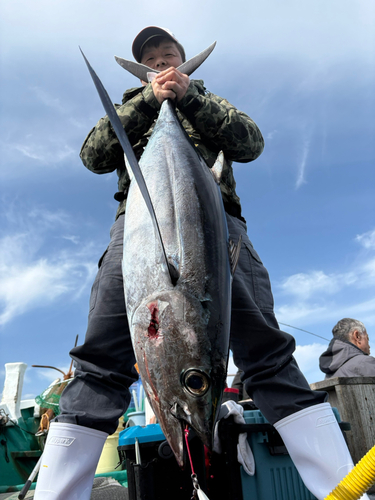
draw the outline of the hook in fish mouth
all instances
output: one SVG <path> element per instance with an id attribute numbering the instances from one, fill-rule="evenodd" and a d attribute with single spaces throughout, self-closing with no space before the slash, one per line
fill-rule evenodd
<path id="1" fill-rule="evenodd" d="M 181 373 L 181 381 L 183 389 L 193 396 L 197 397 L 201 397 L 205 395 L 208 391 L 210 387 L 211 383 L 209 375 L 201 369 L 192 368 L 185 371 Z"/>
<path id="2" fill-rule="evenodd" d="M 181 433 L 179 437 L 182 443 L 184 439 L 184 431 L 187 425 L 194 430 L 201 440 L 208 448 L 212 449 L 212 432 L 209 427 L 209 422 L 203 418 L 197 418 L 195 411 L 192 413 L 189 408 L 186 402 L 180 400 L 176 400 L 170 408 L 170 413 L 173 417 L 179 421 L 175 431 Z M 179 428 L 179 431 L 176 430 Z"/>
<path id="3" fill-rule="evenodd" d="M 186 403 L 182 403 L 182 405 L 180 401 L 175 401 L 175 403 L 171 406 L 170 411 L 171 414 L 177 419 L 182 422 L 187 423 L 192 426 L 191 413 Z"/>

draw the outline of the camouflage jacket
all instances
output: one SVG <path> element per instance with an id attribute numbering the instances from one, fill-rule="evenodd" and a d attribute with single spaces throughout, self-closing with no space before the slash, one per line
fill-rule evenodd
<path id="1" fill-rule="evenodd" d="M 221 190 L 226 211 L 232 215 L 242 219 L 240 201 L 235 190 L 236 185 L 233 173 L 232 162 L 249 162 L 257 158 L 263 150 L 264 142 L 260 131 L 255 123 L 244 113 L 238 110 L 226 100 L 205 90 L 202 80 L 191 80 L 188 90 L 177 106 L 177 114 L 183 126 L 209 167 L 213 165 L 219 152 L 224 151 L 225 163 L 221 183 Z M 123 152 L 107 116 L 105 115 L 89 133 L 82 147 L 80 156 L 85 166 L 92 171 L 99 174 L 108 173 L 117 169 L 119 190 L 114 196 L 120 203 L 116 217 L 125 211 L 126 199 L 130 181 L 125 165 Z M 151 134 L 161 106 L 153 94 L 151 83 L 144 87 L 130 89 L 124 93 L 122 105 L 116 105 L 117 112 L 135 152 L 136 158 L 140 158 Z"/>

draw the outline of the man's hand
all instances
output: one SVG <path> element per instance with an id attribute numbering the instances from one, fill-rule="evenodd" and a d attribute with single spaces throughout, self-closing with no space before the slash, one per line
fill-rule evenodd
<path id="1" fill-rule="evenodd" d="M 184 96 L 189 86 L 190 80 L 188 76 L 182 73 L 172 66 L 158 74 L 152 82 L 153 93 L 160 104 L 166 99 L 176 100 L 178 103 Z"/>

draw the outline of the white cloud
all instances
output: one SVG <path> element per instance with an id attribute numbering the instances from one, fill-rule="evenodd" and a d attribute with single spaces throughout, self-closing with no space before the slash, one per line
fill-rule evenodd
<path id="1" fill-rule="evenodd" d="M 31 367 L 30 370 L 32 370 L 35 375 L 39 378 L 43 380 L 46 380 L 48 384 L 50 384 L 56 380 L 58 378 L 62 380 L 64 376 L 60 371 L 52 369 L 47 368 Z M 63 366 L 56 366 L 56 369 L 57 368 L 66 374 L 68 373 L 70 366 L 71 365 L 67 365 Z"/>
<path id="2" fill-rule="evenodd" d="M 328 322 L 332 327 L 339 319 L 346 317 L 350 317 L 361 320 L 367 327 L 375 325 L 375 299 L 352 302 L 339 297 L 329 301 L 323 297 L 320 305 L 301 301 L 297 301 L 277 307 L 275 311 L 278 321 L 295 326 L 296 325 L 304 325 Z"/>
<path id="3" fill-rule="evenodd" d="M 75 127 L 75 128 L 83 130 L 87 133 L 88 126 L 87 124 L 87 120 L 80 120 L 74 117 L 70 117 L 69 119 L 69 123 Z"/>
<path id="4" fill-rule="evenodd" d="M 22 143 L 17 142 L 9 144 L 4 148 L 7 149 L 20 152 L 23 155 L 27 157 L 49 165 L 49 166 L 64 160 L 68 157 L 76 154 L 76 151 L 67 144 L 64 145 L 48 144 L 44 141 L 43 143 L 32 137 L 29 137 L 24 139 Z"/>
<path id="5" fill-rule="evenodd" d="M 375 284 L 375 258 L 374 258 L 362 264 L 363 277 L 361 281 L 360 286 L 362 288 L 366 288 L 369 286 L 374 286 Z"/>
<path id="6" fill-rule="evenodd" d="M 307 322 L 311 319 L 319 317 L 320 319 L 326 310 L 326 306 L 311 303 L 307 303 L 297 300 L 296 302 L 288 303 L 277 307 L 275 312 L 277 317 L 278 321 L 289 324 L 301 325 L 302 321 Z"/>
<path id="7" fill-rule="evenodd" d="M 364 248 L 369 249 L 375 249 L 375 229 L 374 229 L 360 235 L 357 235 L 355 239 L 357 242 L 361 244 Z"/>
<path id="8" fill-rule="evenodd" d="M 326 349 L 328 345 L 328 341 L 327 343 L 315 343 L 307 345 L 297 345 L 294 354 L 295 357 L 300 369 L 310 384 L 324 379 L 324 375 L 319 368 L 319 357 Z M 230 388 L 235 374 L 237 373 L 238 369 L 234 364 L 232 351 L 230 355 L 228 366 L 228 372 L 227 383 Z"/>
<path id="9" fill-rule="evenodd" d="M 69 215 L 65 212 L 61 210 L 49 211 L 44 208 L 36 207 L 31 207 L 28 212 L 28 216 L 37 223 L 38 227 L 44 229 L 51 228 L 57 225 L 59 226 L 70 227 L 73 225 Z M 8 216 L 12 216 L 11 215 L 8 211 Z"/>
<path id="10" fill-rule="evenodd" d="M 93 276 L 96 264 L 87 264 L 76 255 L 71 260 L 62 254 L 53 259 L 42 259 L 25 263 L 14 262 L 0 267 L 1 278 L 0 283 L 0 301 L 3 305 L 0 315 L 0 325 L 3 325 L 17 316 L 35 307 L 47 306 L 63 295 L 72 294 L 77 298 Z"/>
<path id="11" fill-rule="evenodd" d="M 44 105 L 60 112 L 63 113 L 66 111 L 65 109 L 60 102 L 60 98 L 53 97 L 45 90 L 40 87 L 36 86 L 32 87 L 31 88 L 31 89 L 35 94 L 39 101 L 41 101 Z"/>
<path id="12" fill-rule="evenodd" d="M 319 309 L 323 299 L 327 304 L 327 299 L 338 294 L 346 289 L 364 289 L 375 285 L 375 258 L 372 254 L 363 255 L 362 252 L 360 258 L 348 265 L 345 272 L 334 272 L 328 273 L 323 270 L 313 270 L 309 272 L 294 274 L 286 278 L 278 284 L 277 288 L 285 295 L 295 296 L 300 304 L 306 302 L 309 298 L 309 305 L 300 311 L 300 315 L 309 314 Z M 375 250 L 375 229 L 356 236 L 355 240 L 363 247 L 367 250 Z M 280 311 L 291 308 L 291 305 L 280 307 Z"/>
<path id="13" fill-rule="evenodd" d="M 297 296 L 301 299 L 306 299 L 317 293 L 321 294 L 330 295 L 337 293 L 342 288 L 345 286 L 352 285 L 359 279 L 358 275 L 353 272 L 349 272 L 344 274 L 336 274 L 332 273 L 328 275 L 323 271 L 313 271 L 309 273 L 298 273 L 287 278 L 279 285 L 285 294 L 293 295 Z"/>
<path id="14" fill-rule="evenodd" d="M 40 147 L 32 145 L 28 146 L 27 145 L 14 143 L 11 147 L 17 151 L 21 152 L 22 154 L 28 158 L 35 159 L 35 160 L 44 161 L 44 156 L 41 150 L 40 151 Z"/>
<path id="15" fill-rule="evenodd" d="M 267 133 L 265 137 L 267 141 L 268 140 L 272 140 L 275 136 L 277 133 L 278 135 L 278 130 L 275 129 L 273 130 L 272 131 Z"/>
<path id="16" fill-rule="evenodd" d="M 92 243 L 87 243 L 77 248 L 69 246 L 69 251 L 64 248 L 61 242 L 56 248 L 48 247 L 55 238 L 51 237 L 53 230 L 70 227 L 71 223 L 65 213 L 51 213 L 37 209 L 30 209 L 30 213 L 23 219 L 23 212 L 16 214 L 11 210 L 7 212 L 6 217 L 9 222 L 16 222 L 13 226 L 18 228 L 19 232 L 0 238 L 0 326 L 32 309 L 49 305 L 58 299 L 67 298 L 71 300 L 78 297 L 92 282 L 97 266 L 95 260 L 91 259 Z M 73 235 L 68 239 L 75 242 L 77 237 Z M 65 240 L 59 236 L 60 242 Z"/>
<path id="17" fill-rule="evenodd" d="M 302 147 L 301 158 L 299 164 L 298 163 L 297 178 L 295 188 L 297 190 L 304 184 L 306 184 L 306 171 L 310 150 L 311 145 L 313 137 L 313 122 L 309 123 L 302 124 Z"/>
<path id="18" fill-rule="evenodd" d="M 342 305 L 337 308 L 339 318 L 348 317 L 357 318 L 361 320 L 367 327 L 371 326 L 375 326 L 375 298 L 369 300 L 361 301 L 351 304 L 346 305 Z M 371 338 L 371 331 L 370 336 Z"/>
<path id="19" fill-rule="evenodd" d="M 80 239 L 78 236 L 70 235 L 63 235 L 62 238 L 67 240 L 76 245 L 79 243 Z"/>
<path id="20" fill-rule="evenodd" d="M 346 265 L 345 272 L 327 272 L 323 270 L 313 270 L 308 272 L 293 274 L 274 286 L 276 301 L 276 316 L 279 321 L 288 324 L 304 327 L 309 324 L 327 323 L 333 326 L 338 319 L 345 317 L 351 317 L 362 320 L 368 327 L 375 324 L 375 299 L 368 297 L 368 293 L 375 285 L 375 258 L 372 251 L 375 247 L 374 243 L 375 231 L 371 230 L 358 236 L 354 239 L 367 251 L 360 250 L 359 255 Z"/>
<path id="21" fill-rule="evenodd" d="M 304 142 L 302 157 L 301 161 L 298 167 L 298 173 L 295 188 L 298 189 L 302 186 L 301 185 L 306 183 L 305 176 L 306 165 L 308 156 L 309 153 L 311 140 L 306 138 Z"/>
<path id="22" fill-rule="evenodd" d="M 320 371 L 319 366 L 319 358 L 322 353 L 326 350 L 328 344 L 313 343 L 313 344 L 301 346 L 302 345 L 297 345 L 294 355 L 301 370 L 304 375 L 310 384 L 324 379 L 324 374 Z"/>
<path id="23" fill-rule="evenodd" d="M 24 383 L 24 387 L 27 387 L 28 391 L 32 390 L 34 392 L 29 392 L 22 395 L 22 399 L 33 399 L 37 396 L 42 394 L 47 388 L 53 384 L 63 381 L 63 374 L 56 370 L 45 368 L 41 368 L 29 366 L 25 373 Z M 62 366 L 60 365 L 55 367 L 61 370 L 67 375 L 70 365 L 66 365 Z"/>

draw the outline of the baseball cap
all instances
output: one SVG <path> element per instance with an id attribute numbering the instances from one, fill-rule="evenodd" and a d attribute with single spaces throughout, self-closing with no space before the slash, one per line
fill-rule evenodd
<path id="1" fill-rule="evenodd" d="M 181 45 L 178 41 L 173 33 L 169 29 L 160 27 L 153 26 L 149 26 L 140 31 L 133 41 L 132 48 L 132 52 L 134 57 L 137 62 L 141 62 L 141 58 L 142 50 L 145 44 L 151 39 L 155 37 L 160 36 L 166 37 L 171 39 L 178 44 L 183 53 L 181 55 L 183 60 L 186 59 L 183 47 Z"/>

